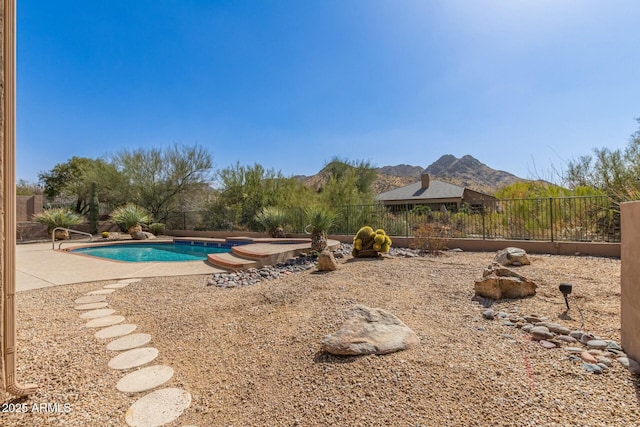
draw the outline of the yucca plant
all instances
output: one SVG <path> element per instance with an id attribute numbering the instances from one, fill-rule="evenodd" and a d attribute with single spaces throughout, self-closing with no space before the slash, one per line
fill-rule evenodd
<path id="1" fill-rule="evenodd" d="M 33 220 L 36 222 L 47 226 L 47 232 L 50 233 L 56 228 L 60 227 L 69 228 L 74 225 L 78 225 L 84 223 L 85 219 L 80 215 L 66 208 L 53 208 L 44 211 L 33 216 Z M 69 233 L 65 230 L 56 230 L 56 239 L 63 240 L 69 238 Z"/>
<path id="2" fill-rule="evenodd" d="M 261 212 L 256 215 L 256 220 L 272 238 L 282 238 L 286 237 L 284 229 L 285 223 L 287 219 L 286 213 L 282 210 L 276 207 L 266 207 Z"/>
<path id="3" fill-rule="evenodd" d="M 320 252 L 327 247 L 327 233 L 335 224 L 337 216 L 334 212 L 327 208 L 316 208 L 308 208 L 305 212 L 309 224 L 305 230 L 311 234 L 311 248 L 313 251 Z"/>
<path id="4" fill-rule="evenodd" d="M 111 213 L 111 218 L 123 231 L 125 230 L 134 238 L 141 233 L 143 224 L 147 224 L 152 221 L 152 217 L 145 208 L 131 203 L 127 204 L 117 208 Z"/>

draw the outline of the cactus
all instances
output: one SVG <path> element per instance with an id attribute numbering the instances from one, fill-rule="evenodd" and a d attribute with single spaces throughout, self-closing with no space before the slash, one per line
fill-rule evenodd
<path id="1" fill-rule="evenodd" d="M 383 229 L 374 230 L 368 226 L 364 226 L 359 230 L 354 238 L 353 243 L 354 248 L 351 254 L 355 257 L 376 257 L 383 253 L 389 252 L 392 242 Z"/>
<path id="2" fill-rule="evenodd" d="M 99 205 L 99 202 L 96 190 L 96 183 L 92 181 L 91 186 L 91 196 L 89 206 L 89 232 L 92 234 L 97 234 L 98 232 Z"/>

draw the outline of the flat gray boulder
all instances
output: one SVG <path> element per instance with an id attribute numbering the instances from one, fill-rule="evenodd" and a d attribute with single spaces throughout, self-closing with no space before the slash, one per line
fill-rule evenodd
<path id="1" fill-rule="evenodd" d="M 493 264 L 484 270 L 482 279 L 476 279 L 474 286 L 476 295 L 496 300 L 505 298 L 510 299 L 521 298 L 535 295 L 537 286 L 533 281 L 511 270 L 496 263 Z"/>
<path id="2" fill-rule="evenodd" d="M 322 349 L 330 354 L 339 355 L 353 355 L 386 354 L 410 348 L 419 343 L 419 338 L 415 333 L 394 315 L 384 310 L 376 308 L 371 308 L 358 304 L 347 312 L 347 319 L 338 331 L 325 336 L 322 340 Z"/>
<path id="3" fill-rule="evenodd" d="M 520 248 L 512 247 L 508 247 L 498 251 L 493 261 L 503 266 L 507 266 L 511 265 L 515 266 L 526 265 L 530 265 L 530 261 L 526 252 L 526 251 Z"/>

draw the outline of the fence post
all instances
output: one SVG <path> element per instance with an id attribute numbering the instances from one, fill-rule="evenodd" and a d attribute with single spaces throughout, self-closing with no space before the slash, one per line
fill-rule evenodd
<path id="1" fill-rule="evenodd" d="M 485 218 L 486 204 L 484 199 L 482 199 L 482 239 L 485 240 L 486 238 L 486 231 Z"/>
<path id="2" fill-rule="evenodd" d="M 405 237 L 410 237 L 409 234 L 408 214 L 408 204 L 405 204 Z"/>
<path id="3" fill-rule="evenodd" d="M 550 230 L 551 241 L 553 244 L 554 240 L 554 225 L 553 206 L 553 198 L 549 197 L 549 202 Z"/>

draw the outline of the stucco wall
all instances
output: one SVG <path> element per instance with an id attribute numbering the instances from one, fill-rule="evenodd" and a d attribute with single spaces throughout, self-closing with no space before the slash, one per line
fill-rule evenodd
<path id="1" fill-rule="evenodd" d="M 640 202 L 629 202 L 621 204 L 621 224 L 623 232 L 621 246 L 621 335 L 622 345 L 626 353 L 636 361 L 640 361 Z"/>

